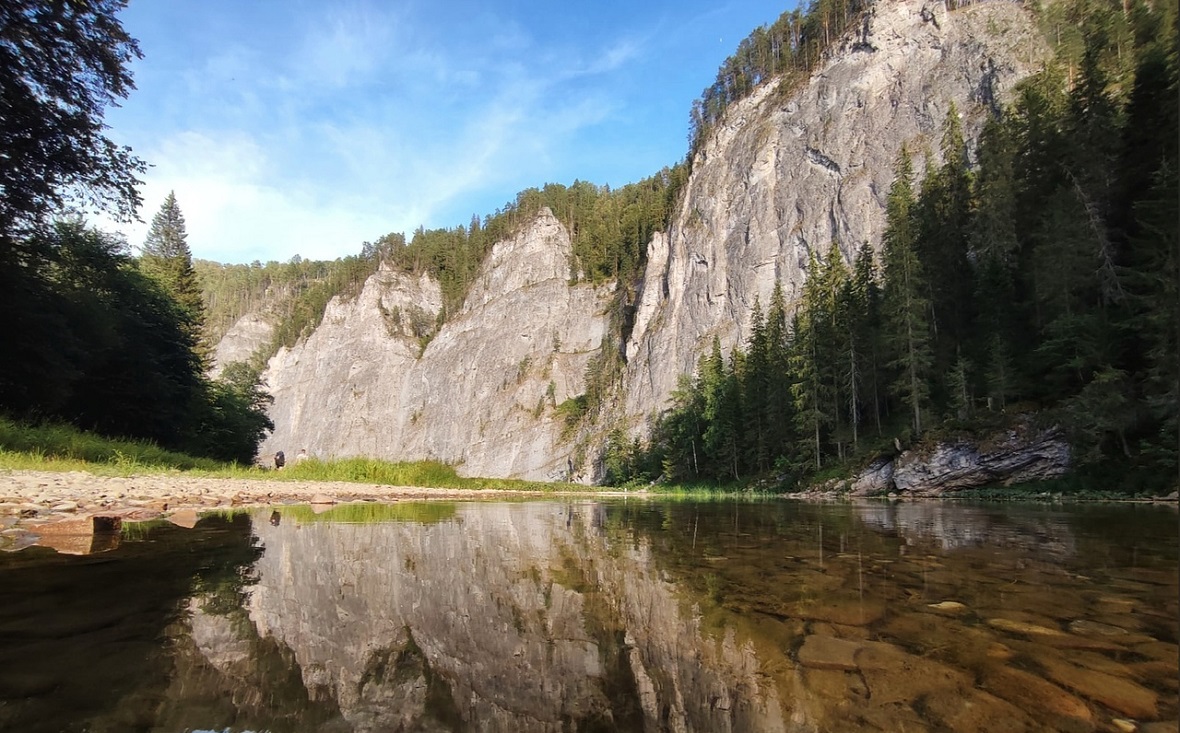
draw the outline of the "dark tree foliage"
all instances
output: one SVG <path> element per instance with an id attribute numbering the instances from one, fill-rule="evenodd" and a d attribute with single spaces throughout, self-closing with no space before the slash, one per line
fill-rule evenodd
<path id="1" fill-rule="evenodd" d="M 908 156 L 903 156 L 889 200 L 880 264 L 864 247 L 848 272 L 837 249 L 811 255 L 808 277 L 782 350 L 770 357 L 769 317 L 754 309 L 748 342 L 725 362 L 715 353 L 703 359 L 696 379 L 685 379 L 644 447 L 631 446 L 613 463 L 612 478 L 732 481 L 736 476 L 765 475 L 769 463 L 776 484 L 804 480 L 833 461 L 861 462 L 904 443 L 966 431 L 993 431 L 1031 412 L 1066 431 L 1077 461 L 1101 488 L 1165 492 L 1180 485 L 1180 222 L 1177 17 L 1175 4 L 1079 0 L 1051 5 L 1041 19 L 1059 41 L 1057 62 L 1019 85 L 1012 105 L 985 127 L 970 168 L 955 116 L 945 123 L 940 165 L 931 165 L 915 193 Z M 794 399 L 772 412 L 758 410 L 783 383 Z M 771 440 L 773 417 L 785 424 L 784 438 Z M 719 388 L 736 379 L 738 400 Z"/>
<path id="2" fill-rule="evenodd" d="M 136 177 L 144 165 L 129 149 L 117 146 L 104 135 L 103 112 L 134 89 L 127 63 L 141 55 L 137 43 L 125 31 L 116 15 L 127 3 L 123 0 L 7 0 L 0 4 L 0 151 L 0 230 L 6 250 L 45 222 L 47 216 L 71 199 L 100 206 L 126 218 L 133 216 L 139 202 Z"/>
<path id="3" fill-rule="evenodd" d="M 174 194 L 170 192 L 152 222 L 143 246 L 140 261 L 141 269 L 160 283 L 180 305 L 188 321 L 187 327 L 199 340 L 203 340 L 204 309 L 202 292 L 193 264 L 191 253 L 187 243 L 187 234 L 184 218 Z"/>
<path id="4" fill-rule="evenodd" d="M 0 308 L 7 320 L 0 352 L 0 410 L 18 419 L 63 421 L 107 435 L 154 441 L 166 447 L 229 460 L 250 461 L 268 423 L 256 375 L 223 382 L 208 381 L 199 349 L 200 307 L 178 207 L 171 196 L 152 230 L 161 247 L 149 256 L 148 269 L 158 265 L 154 278 L 139 268 L 122 242 L 87 227 L 78 216 L 61 217 L 65 204 L 93 205 L 123 219 L 133 215 L 139 202 L 136 176 L 144 169 L 141 161 L 103 136 L 103 111 L 134 88 L 127 65 L 140 51 L 116 18 L 125 3 L 117 0 L 10 0 L 0 4 Z"/>
<path id="5" fill-rule="evenodd" d="M 265 431 L 272 427 L 264 412 L 268 397 L 258 389 L 257 375 L 231 371 L 220 381 L 207 380 L 187 312 L 158 281 L 142 273 L 120 243 L 76 220 L 58 222 L 36 245 L 52 255 L 52 263 L 38 279 L 26 278 L 21 285 L 35 298 L 40 337 L 26 341 L 17 362 L 23 367 L 6 375 L 10 378 L 0 385 L 0 403 L 17 418 L 59 420 L 106 435 L 154 441 L 166 447 L 229 461 L 250 462 Z"/>

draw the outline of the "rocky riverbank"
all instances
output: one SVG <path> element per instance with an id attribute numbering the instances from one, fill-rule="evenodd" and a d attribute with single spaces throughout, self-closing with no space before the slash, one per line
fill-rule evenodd
<path id="1" fill-rule="evenodd" d="M 201 512 L 289 504 L 305 504 L 326 508 L 339 503 L 360 501 L 449 500 L 521 495 L 529 493 L 517 491 L 491 491 L 414 487 L 342 482 L 307 482 L 273 479 L 233 479 L 172 474 L 120 477 L 100 476 L 84 472 L 2 471 L 0 475 L 0 549 L 14 550 L 34 543 L 51 544 L 50 535 L 80 539 L 117 531 L 123 522 L 165 519 L 191 526 Z"/>

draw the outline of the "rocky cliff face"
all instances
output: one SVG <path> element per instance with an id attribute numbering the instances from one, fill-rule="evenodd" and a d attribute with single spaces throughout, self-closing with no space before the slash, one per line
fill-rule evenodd
<path id="1" fill-rule="evenodd" d="M 952 104 L 959 110 L 969 139 L 1012 85 L 1038 66 L 1048 51 L 1021 5 L 991 0 L 950 12 L 941 3 L 918 0 L 881 0 L 860 31 L 834 50 L 809 81 L 790 93 L 770 83 L 730 110 L 724 123 L 698 151 L 678 214 L 667 232 L 653 237 L 629 341 L 621 404 L 631 430 L 641 433 L 647 417 L 662 410 L 680 375 L 690 373 L 716 334 L 726 349 L 742 341 L 754 300 L 768 301 L 775 282 L 781 282 L 789 301 L 800 292 L 811 251 L 824 254 L 835 240 L 846 258 L 864 242 L 878 246 L 884 222 L 884 201 L 902 145 L 918 156 L 938 147 L 943 121 Z M 583 392 L 584 367 L 606 333 L 606 291 L 568 285 L 571 251 L 568 231 L 547 212 L 519 235 L 496 246 L 461 312 L 449 320 L 423 351 L 400 322 L 411 312 L 432 317 L 439 309 L 437 284 L 384 271 L 374 276 L 356 301 L 334 301 L 321 326 L 309 339 L 273 358 L 265 375 L 276 401 L 271 415 L 277 427 L 262 451 L 308 449 L 318 456 L 373 455 L 393 459 L 435 458 L 457 464 L 463 473 L 545 479 L 564 474 L 574 449 L 561 439 L 561 424 L 552 407 Z"/>
<path id="2" fill-rule="evenodd" d="M 652 239 L 635 328 L 627 348 L 626 409 L 637 428 L 645 415 L 662 409 L 680 374 L 691 373 L 716 334 L 726 350 L 744 339 L 755 297 L 766 307 L 775 282 L 781 282 L 788 302 L 800 294 L 811 252 L 823 257 L 834 240 L 848 260 L 865 241 L 878 247 L 884 226 L 885 198 L 892 181 L 895 162 L 903 145 L 919 157 L 939 147 L 943 122 L 952 104 L 959 110 L 968 138 L 977 133 L 989 109 L 1018 81 L 1037 67 L 1047 51 L 1025 10 L 1010 2 L 983 2 L 949 13 L 943 4 L 918 0 L 879 1 L 861 32 L 847 39 L 803 87 L 787 96 L 770 84 L 731 109 L 726 122 L 696 155 L 687 191 L 669 235 Z"/>
<path id="3" fill-rule="evenodd" d="M 356 300 L 333 299 L 317 331 L 291 349 L 282 349 L 271 361 L 264 377 L 275 400 L 270 414 L 276 429 L 262 447 L 262 454 L 305 448 L 318 457 L 369 455 L 399 460 L 437 459 L 455 465 L 465 474 L 542 479 L 566 475 L 572 450 L 560 440 L 564 424 L 552 408 L 581 392 L 584 369 L 606 335 L 606 304 L 610 289 L 568 285 L 572 250 L 567 230 L 547 211 L 515 238 L 496 244 L 460 312 L 448 320 L 424 348 L 417 325 L 434 323 L 442 303 L 438 284 L 426 276 L 417 278 L 383 269 L 369 280 Z"/>

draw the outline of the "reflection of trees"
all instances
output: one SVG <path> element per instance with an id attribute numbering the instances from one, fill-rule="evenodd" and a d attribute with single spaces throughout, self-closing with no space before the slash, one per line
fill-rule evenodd
<path id="1" fill-rule="evenodd" d="M 164 523 L 147 526 L 142 536 L 100 556 L 64 556 L 35 547 L 0 559 L 0 729 L 54 732 L 84 728 L 96 732 L 140 729 L 155 716 L 156 707 L 175 672 L 170 656 L 158 652 L 161 640 L 170 637 L 169 627 L 182 617 L 195 586 L 205 587 L 224 598 L 239 597 L 245 572 L 262 552 L 252 545 L 248 518 L 241 515 L 230 518 L 213 516 L 200 521 L 195 532 Z"/>

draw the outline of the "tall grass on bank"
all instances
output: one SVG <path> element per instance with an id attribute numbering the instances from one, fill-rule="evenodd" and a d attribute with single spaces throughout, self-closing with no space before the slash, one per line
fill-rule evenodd
<path id="1" fill-rule="evenodd" d="M 0 417 L 0 469 L 17 470 L 82 471 L 104 475 L 128 475 L 150 473 L 184 472 L 216 478 L 245 478 L 316 482 L 333 481 L 386 485 L 476 490 L 493 489 L 516 491 L 588 491 L 597 489 L 577 484 L 557 484 L 516 480 L 460 477 L 454 468 L 437 461 L 403 462 L 398 463 L 366 458 L 349 458 L 330 461 L 309 460 L 296 464 L 292 461 L 281 471 L 216 461 L 165 450 L 151 443 L 107 438 L 59 424 L 27 424 Z"/>
<path id="2" fill-rule="evenodd" d="M 199 458 L 163 449 L 151 443 L 109 438 L 82 431 L 70 426 L 57 424 L 23 424 L 0 416 L 0 468 L 34 470 L 81 470 L 114 474 L 153 471 L 195 470 L 206 471 L 225 470 L 228 465 L 211 459 Z"/>

